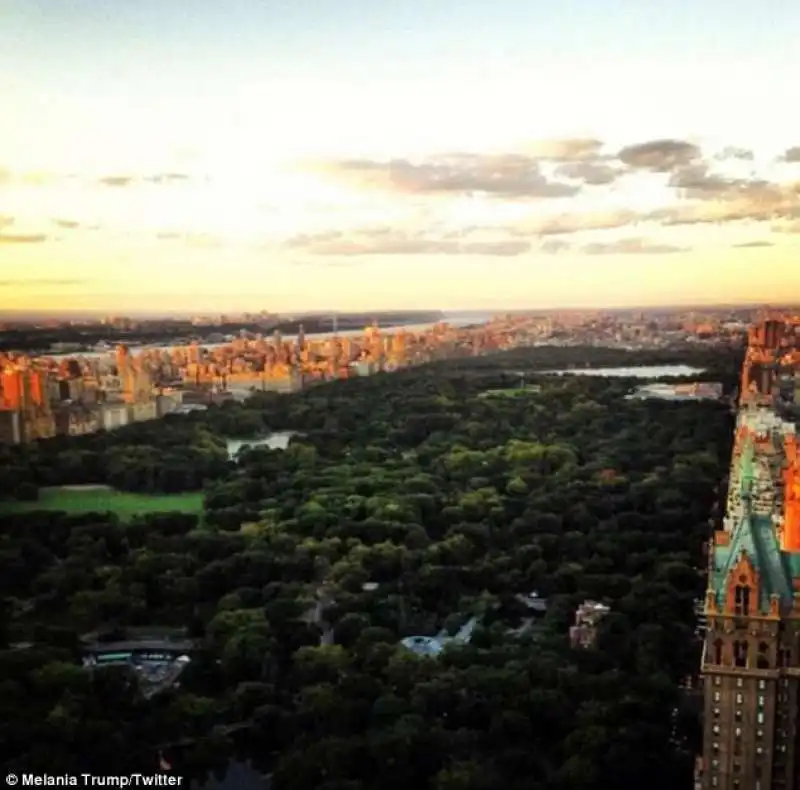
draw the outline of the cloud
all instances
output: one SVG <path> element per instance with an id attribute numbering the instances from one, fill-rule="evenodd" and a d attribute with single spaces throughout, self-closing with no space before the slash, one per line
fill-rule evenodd
<path id="1" fill-rule="evenodd" d="M 530 242 L 521 239 L 468 240 L 453 238 L 454 233 L 443 237 L 435 237 L 424 235 L 410 235 L 388 228 L 376 228 L 349 235 L 334 231 L 317 234 L 307 234 L 291 238 L 285 246 L 294 249 L 301 249 L 310 254 L 326 256 L 404 255 L 430 254 L 451 255 L 473 255 L 507 257 L 521 255 L 530 250 Z"/>
<path id="2" fill-rule="evenodd" d="M 0 280 L 0 287 L 37 286 L 56 286 L 61 287 L 80 286 L 86 284 L 87 281 L 82 279 L 42 278 L 14 278 L 10 279 L 4 279 Z"/>
<path id="3" fill-rule="evenodd" d="M 599 140 L 591 138 L 576 138 L 559 140 L 541 141 L 533 144 L 530 148 L 531 155 L 537 158 L 548 159 L 563 162 L 569 162 L 600 158 L 600 153 L 603 144 Z"/>
<path id="4" fill-rule="evenodd" d="M 683 178 L 679 182 L 685 186 L 680 190 L 683 201 L 648 214 L 644 219 L 658 222 L 664 225 L 718 224 L 740 221 L 800 220 L 800 183 L 786 184 L 775 184 L 760 180 L 725 179 L 714 175 L 704 175 L 698 171 Z"/>
<path id="5" fill-rule="evenodd" d="M 126 188 L 142 182 L 163 185 L 183 183 L 191 180 L 191 176 L 185 173 L 172 171 L 139 176 L 124 174 L 113 174 L 102 176 L 98 178 L 89 177 L 90 182 L 104 187 L 115 188 Z M 13 173 L 0 169 L 0 185 L 5 181 L 14 180 L 22 184 L 34 186 L 44 186 L 66 181 L 83 181 L 87 177 L 76 174 L 37 172 Z"/>
<path id="6" fill-rule="evenodd" d="M 624 227 L 641 220 L 642 216 L 630 210 L 618 210 L 620 211 L 565 214 L 539 218 L 515 230 L 510 231 L 516 235 L 528 235 L 545 236 L 564 235 L 587 231 L 609 230 Z"/>
<path id="7" fill-rule="evenodd" d="M 583 246 L 581 252 L 591 255 L 620 254 L 671 254 L 686 251 L 686 248 L 665 244 L 651 243 L 641 238 L 626 238 L 614 242 L 604 243 L 597 242 Z"/>
<path id="8" fill-rule="evenodd" d="M 547 254 L 557 254 L 569 250 L 570 246 L 567 242 L 559 239 L 549 239 L 540 245 L 539 250 Z"/>
<path id="9" fill-rule="evenodd" d="M 792 163 L 800 162 L 800 146 L 793 146 L 786 150 L 783 156 L 783 159 L 785 162 Z"/>
<path id="10" fill-rule="evenodd" d="M 189 180 L 190 176 L 183 173 L 170 172 L 166 173 L 162 173 L 148 176 L 146 180 L 150 182 L 164 185 L 185 182 Z"/>
<path id="11" fill-rule="evenodd" d="M 608 185 L 621 175 L 621 171 L 602 162 L 587 160 L 566 163 L 558 166 L 555 171 L 555 175 L 559 177 L 582 181 L 584 184 L 593 186 Z"/>
<path id="12" fill-rule="evenodd" d="M 752 151 L 734 146 L 727 146 L 713 158 L 719 161 L 734 160 L 751 161 L 754 159 L 754 155 Z"/>
<path id="13" fill-rule="evenodd" d="M 189 247 L 197 249 L 218 249 L 224 246 L 224 239 L 205 233 L 199 233 L 183 232 L 175 230 L 164 230 L 156 233 L 155 238 L 161 241 L 179 241 L 184 243 Z"/>
<path id="14" fill-rule="evenodd" d="M 756 240 L 747 242 L 735 244 L 734 247 L 739 248 L 761 248 L 770 247 L 774 246 L 774 243 L 769 241 L 763 240 Z"/>
<path id="15" fill-rule="evenodd" d="M 326 231 L 315 233 L 299 234 L 290 238 L 285 242 L 284 246 L 292 248 L 308 248 L 327 243 L 339 240 L 344 236 L 340 231 Z M 376 231 L 372 231 L 370 235 L 375 235 L 383 232 L 383 229 Z M 387 228 L 385 232 L 391 232 Z M 368 232 L 362 231 L 363 234 Z"/>
<path id="16" fill-rule="evenodd" d="M 680 167 L 692 164 L 701 158 L 701 151 L 699 147 L 689 142 L 671 139 L 661 139 L 628 146 L 621 149 L 617 156 L 620 161 L 632 168 L 648 170 L 659 172 L 670 172 Z"/>
<path id="17" fill-rule="evenodd" d="M 681 197 L 692 199 L 709 199 L 731 201 L 749 201 L 761 207 L 772 206 L 792 198 L 792 186 L 776 184 L 755 177 L 747 178 L 731 178 L 713 172 L 706 163 L 698 163 L 677 169 L 670 178 L 669 186 L 682 190 Z M 795 192 L 795 201 L 799 195 Z"/>
<path id="18" fill-rule="evenodd" d="M 772 231 L 777 233 L 796 234 L 800 234 L 800 221 L 796 221 L 792 222 L 779 222 L 772 225 Z"/>
<path id="19" fill-rule="evenodd" d="M 104 186 L 118 188 L 130 186 L 135 180 L 133 176 L 114 175 L 106 176 L 99 179 L 99 183 Z"/>
<path id="20" fill-rule="evenodd" d="M 0 231 L 4 228 L 9 227 L 15 223 L 15 218 L 9 215 L 0 215 Z"/>
<path id="21" fill-rule="evenodd" d="M 56 226 L 62 229 L 77 229 L 81 227 L 81 223 L 77 221 L 67 219 L 57 218 L 53 218 L 52 222 Z"/>
<path id="22" fill-rule="evenodd" d="M 47 240 L 47 234 L 6 234 L 0 233 L 0 245 L 5 244 L 30 244 L 41 243 Z"/>
<path id="23" fill-rule="evenodd" d="M 487 155 L 473 154 L 451 154 L 424 161 L 417 164 L 405 159 L 397 159 L 386 162 L 371 160 L 346 160 L 328 166 L 327 170 L 335 176 L 352 179 L 362 185 L 418 195 L 483 193 L 497 197 L 512 198 L 558 198 L 575 196 L 581 187 L 550 180 L 541 171 L 539 161 L 535 158 L 520 154 Z"/>

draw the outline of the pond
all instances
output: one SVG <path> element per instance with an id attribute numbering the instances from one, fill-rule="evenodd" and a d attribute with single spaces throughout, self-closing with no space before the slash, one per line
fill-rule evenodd
<path id="1" fill-rule="evenodd" d="M 292 437 L 298 434 L 296 431 L 277 431 L 265 437 L 254 439 L 227 439 L 226 444 L 230 459 L 233 460 L 243 447 L 248 446 L 253 448 L 265 446 L 271 449 L 286 450 Z"/>

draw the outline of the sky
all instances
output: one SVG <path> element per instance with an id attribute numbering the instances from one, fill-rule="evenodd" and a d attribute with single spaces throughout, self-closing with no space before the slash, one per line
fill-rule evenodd
<path id="1" fill-rule="evenodd" d="M 656 5 L 635 0 L 267 0 L 0 0 L 0 309 L 227 312 L 253 310 L 438 308 L 446 310 L 623 306 L 800 300 L 800 4 L 789 0 L 662 0 Z"/>

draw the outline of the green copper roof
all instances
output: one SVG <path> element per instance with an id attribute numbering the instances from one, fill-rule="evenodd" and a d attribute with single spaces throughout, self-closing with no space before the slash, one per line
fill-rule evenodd
<path id="1" fill-rule="evenodd" d="M 755 477 L 753 444 L 749 437 L 745 441 L 740 458 L 742 507 L 742 512 L 731 531 L 730 543 L 726 546 L 715 546 L 713 556 L 712 588 L 715 592 L 718 606 L 724 606 L 726 584 L 731 571 L 736 567 L 743 553 L 748 555 L 761 580 L 759 609 L 766 614 L 769 610 L 771 596 L 778 595 L 784 606 L 791 606 L 794 597 L 792 579 L 800 576 L 800 554 L 789 554 L 781 550 L 776 529 L 771 516 L 751 513 L 751 493 Z"/>
<path id="2" fill-rule="evenodd" d="M 784 605 L 790 606 L 793 599 L 792 577 L 795 560 L 800 559 L 800 555 L 791 556 L 780 550 L 776 529 L 770 517 L 751 514 L 745 508 L 745 512 L 732 531 L 730 544 L 726 546 L 716 546 L 714 552 L 713 588 L 716 593 L 718 606 L 723 607 L 727 579 L 738 563 L 742 554 L 747 554 L 758 573 L 761 581 L 759 607 L 762 612 L 769 612 L 771 595 L 778 595 Z"/>

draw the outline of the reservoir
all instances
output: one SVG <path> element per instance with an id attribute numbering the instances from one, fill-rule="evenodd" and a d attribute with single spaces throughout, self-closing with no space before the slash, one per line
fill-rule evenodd
<path id="1" fill-rule="evenodd" d="M 702 374 L 705 370 L 685 365 L 663 365 L 661 366 L 650 366 L 594 368 L 580 368 L 564 370 L 544 371 L 544 375 L 574 375 L 619 378 L 631 377 L 645 379 L 653 379 L 665 377 L 690 377 Z"/>

